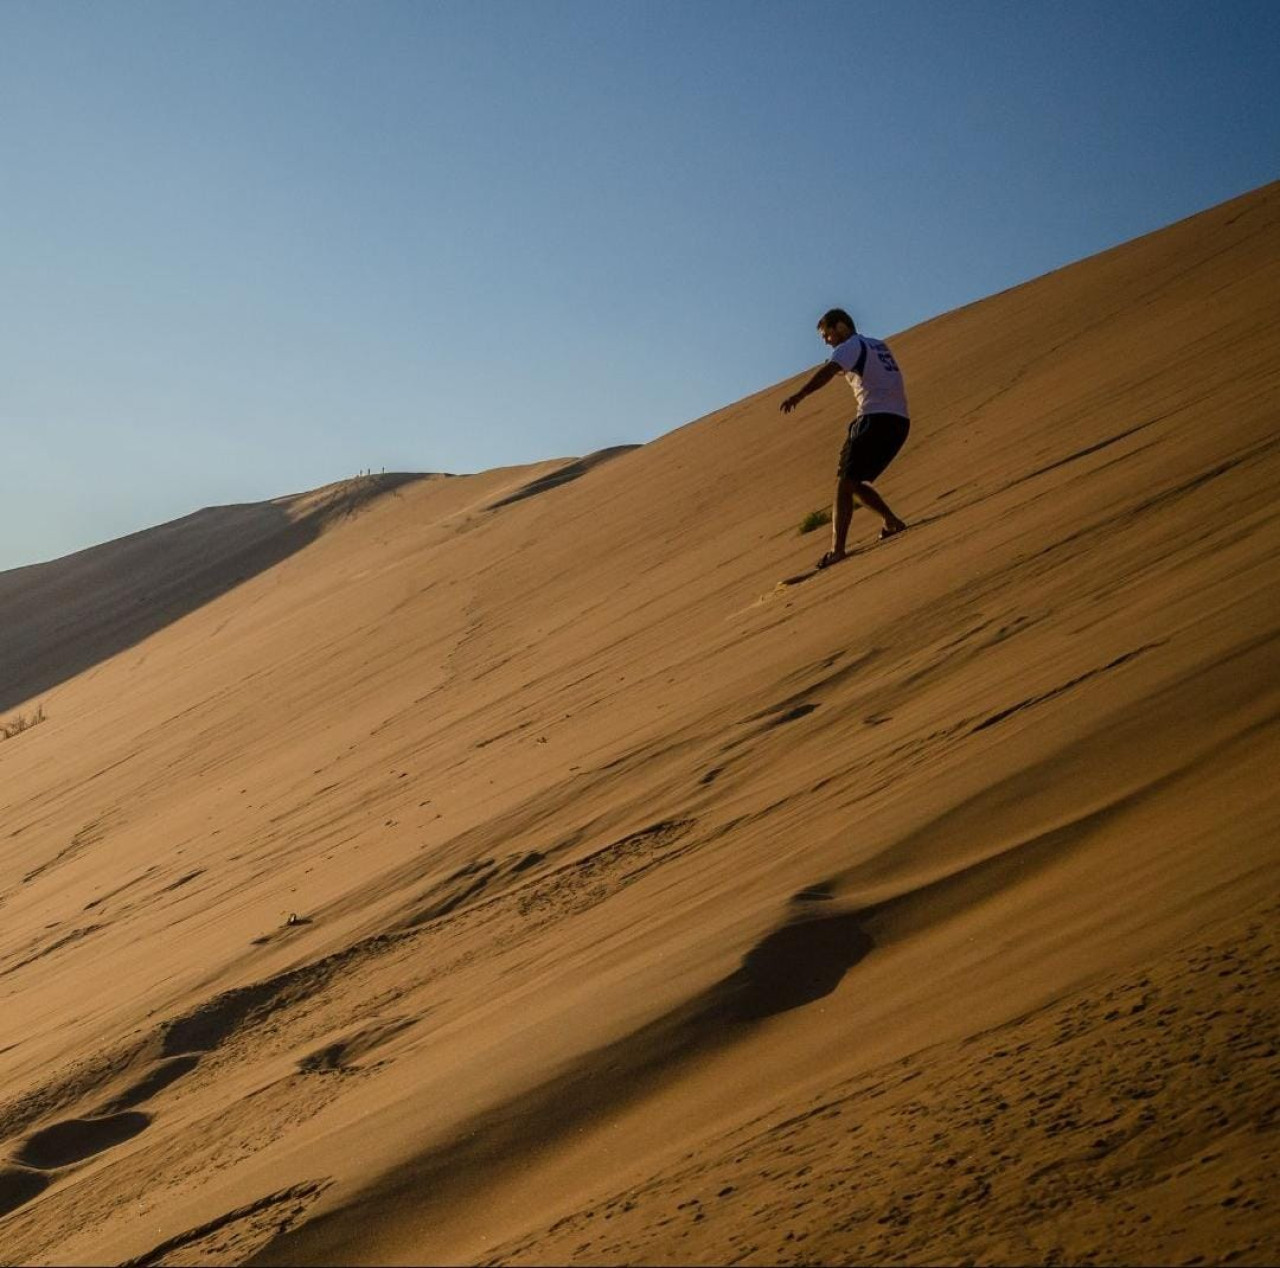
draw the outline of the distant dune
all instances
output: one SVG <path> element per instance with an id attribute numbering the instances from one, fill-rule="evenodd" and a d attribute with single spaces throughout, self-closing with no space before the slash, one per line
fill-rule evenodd
<path id="1" fill-rule="evenodd" d="M 385 474 L 354 478 L 310 493 L 261 503 L 209 508 L 175 521 L 49 563 L 0 572 L 0 600 L 5 616 L 0 633 L 0 712 L 31 696 L 37 695 L 128 648 L 311 543 L 325 525 L 353 513 L 372 500 L 422 475 Z"/>
<path id="2" fill-rule="evenodd" d="M 858 512 L 848 562 L 799 581 L 826 543 L 796 526 L 826 501 L 851 395 L 838 382 L 785 418 L 777 409 L 799 375 L 643 446 L 466 476 L 382 476 L 256 506 L 219 508 L 36 568 L 0 573 L 0 721 L 44 715 L 0 745 L 0 1261 L 7 1263 L 1270 1263 L 1280 1259 L 1276 915 L 1280 907 L 1280 508 L 1280 183 L 892 337 L 913 399 L 913 436 L 880 485 L 912 527 L 884 544 Z"/>

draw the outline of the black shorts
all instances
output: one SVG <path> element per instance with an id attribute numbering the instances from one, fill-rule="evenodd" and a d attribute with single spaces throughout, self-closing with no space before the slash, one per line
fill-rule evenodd
<path id="1" fill-rule="evenodd" d="M 895 414 L 875 413 L 861 416 L 851 422 L 839 459 L 838 478 L 860 482 L 871 482 L 881 475 L 901 449 L 908 436 L 910 424 L 907 418 Z"/>

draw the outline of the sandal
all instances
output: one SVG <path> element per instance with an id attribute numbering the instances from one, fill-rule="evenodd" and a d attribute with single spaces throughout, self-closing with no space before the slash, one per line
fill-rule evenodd
<path id="1" fill-rule="evenodd" d="M 847 557 L 846 554 L 837 554 L 833 551 L 827 551 L 817 562 L 815 566 L 817 570 L 823 570 L 841 561 Z"/>

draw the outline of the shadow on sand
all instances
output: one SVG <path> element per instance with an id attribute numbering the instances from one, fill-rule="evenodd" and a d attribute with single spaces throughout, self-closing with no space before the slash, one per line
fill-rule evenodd
<path id="1" fill-rule="evenodd" d="M 755 945 L 732 973 L 691 1000 L 622 1039 L 582 1056 L 555 1078 L 463 1123 L 452 1137 L 384 1175 L 340 1207 L 272 1241 L 246 1262 L 260 1265 L 308 1262 L 351 1262 L 346 1256 L 354 1252 L 352 1206 L 359 1205 L 363 1221 L 392 1220 L 403 1201 L 422 1207 L 442 1202 L 471 1187 L 495 1183 L 506 1169 L 520 1166 L 528 1157 L 613 1116 L 652 1093 L 656 1087 L 698 1059 L 729 1048 L 769 1018 L 813 1003 L 833 993 L 847 973 L 874 950 L 875 942 L 864 926 L 865 913 L 847 912 L 818 917 L 793 909 L 789 919 Z M 806 890 L 802 902 L 827 895 Z"/>
<path id="2" fill-rule="evenodd" d="M 575 480 L 586 474 L 595 467 L 640 448 L 638 444 L 629 444 L 599 450 L 585 457 L 571 460 L 550 473 L 534 479 L 514 492 L 488 505 L 485 509 L 490 511 L 499 509 L 546 492 Z"/>

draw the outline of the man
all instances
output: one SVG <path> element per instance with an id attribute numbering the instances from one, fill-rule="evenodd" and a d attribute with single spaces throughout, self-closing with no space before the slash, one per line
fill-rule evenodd
<path id="1" fill-rule="evenodd" d="M 824 342 L 833 349 L 830 359 L 795 393 L 781 403 L 781 412 L 790 413 L 803 399 L 843 373 L 855 394 L 858 408 L 841 451 L 833 510 L 832 548 L 818 561 L 817 568 L 825 568 L 845 558 L 847 537 L 855 501 L 881 516 L 883 524 L 880 534 L 882 541 L 908 527 L 888 506 L 871 485 L 889 465 L 907 439 L 910 425 L 903 376 L 886 343 L 857 333 L 852 317 L 838 307 L 824 314 L 817 327 Z"/>

